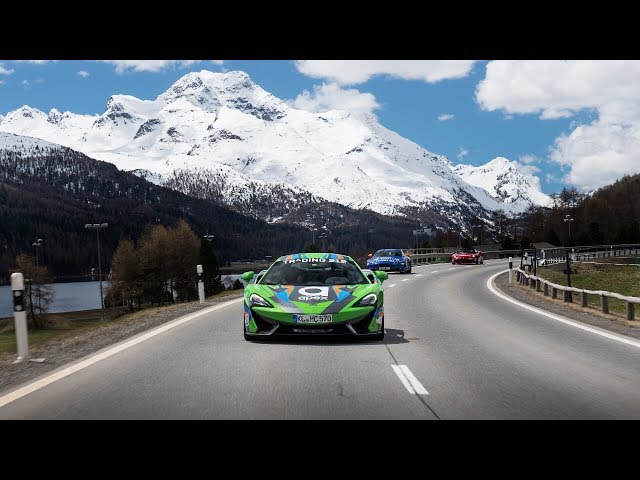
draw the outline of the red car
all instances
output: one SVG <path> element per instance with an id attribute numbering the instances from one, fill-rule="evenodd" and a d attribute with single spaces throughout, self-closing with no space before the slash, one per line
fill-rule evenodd
<path id="1" fill-rule="evenodd" d="M 451 264 L 461 264 L 465 263 L 476 264 L 484 264 L 484 253 L 475 249 L 471 248 L 469 249 L 464 249 L 459 252 L 453 253 L 451 257 Z"/>

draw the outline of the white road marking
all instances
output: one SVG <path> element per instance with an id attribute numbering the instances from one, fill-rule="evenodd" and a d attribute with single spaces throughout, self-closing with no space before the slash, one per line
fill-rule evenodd
<path id="1" fill-rule="evenodd" d="M 421 274 L 417 274 L 416 277 L 420 277 L 423 275 Z"/>
<path id="2" fill-rule="evenodd" d="M 115 345 L 89 358 L 72 365 L 16 390 L 0 397 L 0 408 L 22 397 L 38 390 L 56 381 L 61 379 L 126 349 L 192 320 L 216 310 L 221 309 L 244 300 L 242 298 L 233 300 L 209 307 L 179 318 L 145 333 Z"/>
<path id="3" fill-rule="evenodd" d="M 495 274 L 488 279 L 486 284 L 489 290 L 496 295 L 523 308 L 530 310 L 558 321 L 595 334 L 633 346 L 640 348 L 640 342 L 636 341 L 624 336 L 611 333 L 603 329 L 597 327 L 589 326 L 573 321 L 569 319 L 546 311 L 521 302 L 505 295 L 498 291 L 493 286 L 493 281 L 500 274 L 508 272 L 508 269 Z"/>
<path id="4" fill-rule="evenodd" d="M 435 270 L 431 273 L 438 273 L 439 271 L 440 270 Z"/>
<path id="5" fill-rule="evenodd" d="M 405 282 L 409 280 L 410 279 L 403 279 L 400 281 Z"/>
<path id="6" fill-rule="evenodd" d="M 388 287 L 386 288 L 391 288 L 397 285 L 395 284 L 390 284 L 386 286 Z"/>
<path id="7" fill-rule="evenodd" d="M 406 365 L 397 365 L 393 364 L 392 367 L 394 371 L 401 381 L 407 390 L 412 394 L 428 395 L 428 392 L 412 373 Z"/>

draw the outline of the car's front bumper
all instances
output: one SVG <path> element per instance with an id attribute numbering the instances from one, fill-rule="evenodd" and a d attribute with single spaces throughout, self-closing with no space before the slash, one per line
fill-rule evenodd
<path id="1" fill-rule="evenodd" d="M 462 257 L 464 258 L 460 258 L 452 259 L 452 262 L 463 264 L 461 263 L 475 264 L 480 262 L 479 258 L 473 257 Z"/>
<path id="2" fill-rule="evenodd" d="M 381 264 L 367 265 L 366 269 L 369 269 L 373 271 L 377 270 L 386 271 L 402 271 L 405 269 L 405 265 L 400 263 L 401 264 Z"/>
<path id="3" fill-rule="evenodd" d="M 366 337 L 380 333 L 384 313 L 382 306 L 372 307 L 367 314 L 346 320 L 341 320 L 339 314 L 332 324 L 299 324 L 292 321 L 281 321 L 270 318 L 252 309 L 247 309 L 245 305 L 245 333 L 250 336 L 259 337 L 266 337 L 286 335 L 346 335 Z"/>

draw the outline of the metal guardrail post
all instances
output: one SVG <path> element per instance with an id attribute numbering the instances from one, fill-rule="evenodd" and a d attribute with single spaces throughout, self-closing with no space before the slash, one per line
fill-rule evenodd
<path id="1" fill-rule="evenodd" d="M 552 298 L 557 298 L 557 294 L 558 290 L 556 287 L 552 287 Z"/>
<path id="2" fill-rule="evenodd" d="M 541 291 L 541 281 L 542 280 L 538 279 L 536 281 L 536 291 L 539 292 Z"/>
<path id="3" fill-rule="evenodd" d="M 627 320 L 634 320 L 634 305 L 632 302 L 628 301 L 627 302 Z"/>
<path id="4" fill-rule="evenodd" d="M 587 307 L 588 301 L 587 303 L 588 297 L 587 293 L 583 291 L 582 293 L 581 291 L 581 306 L 583 307 Z"/>
<path id="5" fill-rule="evenodd" d="M 545 282 L 543 286 L 543 290 L 544 296 L 548 296 L 548 284 Z"/>
<path id="6" fill-rule="evenodd" d="M 602 312 L 605 313 L 609 313 L 608 302 L 608 297 L 604 296 L 606 295 L 601 295 L 601 304 Z"/>

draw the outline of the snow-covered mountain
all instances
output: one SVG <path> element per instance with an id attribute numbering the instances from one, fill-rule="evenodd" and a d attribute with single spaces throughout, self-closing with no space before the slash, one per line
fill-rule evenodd
<path id="1" fill-rule="evenodd" d="M 383 214 L 417 214 L 427 210 L 457 223 L 488 210 L 502 209 L 511 214 L 520 213 L 528 206 L 527 197 L 535 203 L 546 203 L 546 196 L 521 181 L 522 176 L 495 174 L 500 186 L 464 179 L 446 157 L 434 154 L 382 126 L 373 115 L 343 111 L 313 113 L 292 108 L 257 85 L 243 72 L 216 73 L 201 71 L 187 74 L 154 100 L 142 100 L 126 95 L 113 95 L 102 115 L 89 116 L 51 110 L 48 114 L 27 106 L 8 113 L 0 123 L 0 131 L 41 138 L 67 146 L 95 158 L 111 162 L 123 170 L 135 170 L 151 181 L 185 191 L 185 183 L 195 176 L 214 185 L 220 200 L 234 206 L 234 198 L 252 188 L 269 195 L 271 185 L 283 192 L 306 192 L 312 198 L 324 199 L 354 208 L 367 208 Z M 191 195 L 199 190 L 190 184 Z M 254 204 L 260 198 L 253 195 Z"/>
<path id="2" fill-rule="evenodd" d="M 503 157 L 497 157 L 484 165 L 475 167 L 470 165 L 460 164 L 453 167 L 453 171 L 469 184 L 482 188 L 488 192 L 495 198 L 503 203 L 513 205 L 518 211 L 523 211 L 532 204 L 548 207 L 552 206 L 552 199 L 534 187 L 524 175 L 518 171 L 518 164 Z"/>

